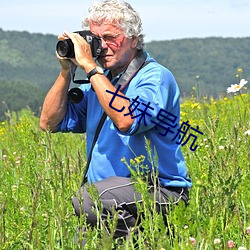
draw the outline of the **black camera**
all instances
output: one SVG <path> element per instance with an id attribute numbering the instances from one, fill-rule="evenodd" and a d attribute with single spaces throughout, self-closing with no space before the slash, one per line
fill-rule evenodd
<path id="1" fill-rule="evenodd" d="M 90 45 L 92 54 L 93 57 L 97 58 L 100 54 L 102 50 L 102 44 L 101 39 L 94 35 L 91 31 L 87 30 L 83 30 L 85 31 L 79 31 L 73 32 L 80 34 L 87 42 Z M 72 43 L 71 39 L 67 39 L 58 41 L 56 46 L 56 50 L 59 56 L 63 57 L 74 58 L 75 56 L 74 48 L 74 44 Z"/>

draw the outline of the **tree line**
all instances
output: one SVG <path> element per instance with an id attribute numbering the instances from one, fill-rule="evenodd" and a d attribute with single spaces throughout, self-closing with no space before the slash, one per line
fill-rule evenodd
<path id="1" fill-rule="evenodd" d="M 250 79 L 250 38 L 227 38 L 211 37 L 200 39 L 196 38 L 160 41 L 153 41 L 145 45 L 146 51 L 160 63 L 167 67 L 174 75 L 180 88 L 182 97 L 184 98 L 194 95 L 198 97 L 207 96 L 212 96 L 216 98 L 226 94 L 226 88 L 232 84 L 237 83 L 240 78 Z M 46 93 L 55 80 L 60 69 L 60 65 L 57 61 L 55 54 L 55 47 L 58 39 L 54 35 L 13 31 L 0 30 L 0 120 L 4 119 L 6 110 L 17 111 L 26 107 L 31 108 L 38 116 L 44 98 Z"/>

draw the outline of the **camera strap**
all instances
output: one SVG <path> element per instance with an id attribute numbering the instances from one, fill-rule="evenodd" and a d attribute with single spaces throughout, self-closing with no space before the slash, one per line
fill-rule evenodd
<path id="1" fill-rule="evenodd" d="M 128 67 L 125 71 L 121 76 L 115 86 L 117 88 L 120 84 L 121 88 L 120 91 L 123 91 L 128 85 L 133 78 L 140 69 L 147 65 L 150 61 L 146 61 L 146 56 L 143 51 L 144 50 L 139 50 L 136 57 L 132 60 Z M 92 153 L 96 142 L 100 133 L 102 127 L 106 119 L 107 115 L 105 112 L 104 112 L 98 124 L 94 137 L 89 154 L 84 172 L 83 179 L 81 185 L 82 187 L 87 181 L 87 174 L 89 167 L 90 162 L 92 157 Z"/>

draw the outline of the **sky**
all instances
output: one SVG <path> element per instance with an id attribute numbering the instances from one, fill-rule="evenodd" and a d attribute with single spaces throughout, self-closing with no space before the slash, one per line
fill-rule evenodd
<path id="1" fill-rule="evenodd" d="M 189 38 L 222 37 L 250 37 L 250 0 L 127 0 L 141 16 L 145 38 L 145 42 Z M 0 0 L 0 28 L 6 30 L 27 31 L 31 33 L 38 33 L 59 35 L 66 30 L 71 31 L 75 31 L 81 29 L 81 21 L 88 11 L 88 7 L 95 0 L 7 0 Z"/>

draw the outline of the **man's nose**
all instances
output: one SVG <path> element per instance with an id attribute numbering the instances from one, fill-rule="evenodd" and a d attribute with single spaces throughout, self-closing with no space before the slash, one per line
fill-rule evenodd
<path id="1" fill-rule="evenodd" d="M 101 39 L 102 43 L 102 47 L 103 49 L 107 49 L 108 47 L 108 46 L 104 39 L 102 37 Z"/>

